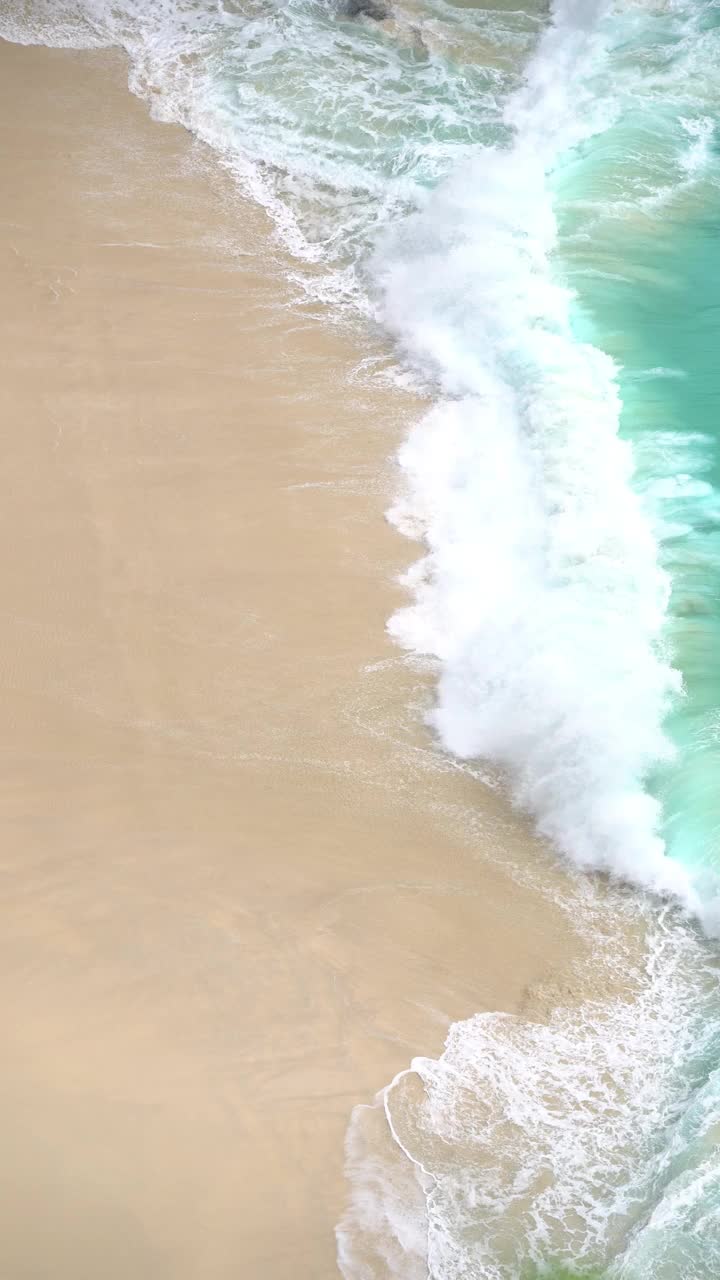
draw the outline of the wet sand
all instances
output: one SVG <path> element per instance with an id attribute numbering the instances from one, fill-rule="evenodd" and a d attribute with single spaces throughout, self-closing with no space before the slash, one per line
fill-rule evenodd
<path id="1" fill-rule="evenodd" d="M 439 755 L 421 724 L 429 679 L 385 638 L 385 620 L 403 598 L 395 578 L 418 552 L 383 521 L 395 478 L 388 460 L 417 405 L 353 372 L 369 346 L 293 306 L 262 215 L 239 200 L 226 176 L 183 130 L 155 123 L 127 90 L 119 56 L 0 46 L 3 168 L 0 245 L 3 266 L 0 719 L 4 746 L 0 814 L 3 879 L 0 982 L 4 1026 L 0 1102 L 0 1276 L 78 1280 L 203 1280 L 335 1276 L 333 1226 L 343 1209 L 342 1142 L 351 1106 L 369 1098 L 417 1053 L 438 1053 L 449 1021 L 484 1008 L 518 1009 L 534 986 L 560 981 L 582 949 L 551 894 L 565 882 L 501 798 Z"/>

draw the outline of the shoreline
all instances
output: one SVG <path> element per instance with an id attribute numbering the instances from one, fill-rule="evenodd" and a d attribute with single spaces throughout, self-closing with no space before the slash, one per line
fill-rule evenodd
<path id="1" fill-rule="evenodd" d="M 344 1207 L 343 1137 L 353 1104 L 368 1100 L 416 1055 L 438 1053 L 450 1023 L 484 1009 L 545 1009 L 548 990 L 567 988 L 587 952 L 570 918 L 578 881 L 558 867 L 505 800 L 439 754 L 420 720 L 430 692 L 420 665 L 391 645 L 384 624 L 403 597 L 394 580 L 419 551 L 383 521 L 394 481 L 388 462 L 417 408 L 407 395 L 347 379 L 366 352 L 350 335 L 293 310 L 264 216 L 238 196 L 227 175 L 182 128 L 154 122 L 127 90 L 121 56 L 0 44 L 4 127 L 7 181 L 1 232 L 8 283 L 4 320 L 7 499 L 4 507 L 2 713 L 9 753 L 0 808 L 6 855 L 3 991 L 8 1009 L 2 1113 L 6 1142 L 0 1257 L 7 1275 L 36 1274 L 51 1263 L 58 1277 L 203 1277 L 336 1275 L 333 1228 Z"/>

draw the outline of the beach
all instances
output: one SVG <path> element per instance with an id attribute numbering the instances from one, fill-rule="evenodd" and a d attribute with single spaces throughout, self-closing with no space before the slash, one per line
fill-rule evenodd
<path id="1" fill-rule="evenodd" d="M 0 1265 L 2 1276 L 169 1280 L 335 1276 L 334 1226 L 344 1209 L 343 1141 L 349 1115 L 419 1054 L 439 1054 L 449 1023 L 484 1009 L 546 1011 L 554 989 L 570 995 L 585 947 L 572 925 L 574 885 L 500 793 L 440 752 L 424 722 L 432 675 L 387 638 L 385 622 L 406 596 L 397 579 L 420 552 L 383 519 L 399 483 L 391 459 L 422 404 L 367 372 L 368 356 L 383 368 L 383 339 L 344 328 L 293 300 L 284 259 L 261 212 L 243 199 L 215 159 L 179 127 L 156 122 L 130 92 L 121 55 L 1 45 L 4 186 L 0 230 L 5 275 L 0 670 L 4 763 L 0 808 L 3 857 L 2 953 L 3 1051 Z"/>

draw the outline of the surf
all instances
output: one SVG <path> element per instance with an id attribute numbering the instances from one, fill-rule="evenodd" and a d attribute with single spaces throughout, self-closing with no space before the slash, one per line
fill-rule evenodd
<path id="1" fill-rule="evenodd" d="M 441 683 L 433 723 L 452 751 L 501 759 L 514 780 L 516 798 L 573 860 L 679 896 L 713 934 L 717 929 L 717 820 L 709 775 L 717 759 L 715 635 L 717 430 L 712 415 L 713 222 L 707 219 L 717 181 L 710 112 L 717 111 L 717 20 L 709 6 L 597 6 L 591 32 L 579 35 L 590 11 L 557 4 L 553 22 L 505 115 L 517 128 L 512 149 L 484 155 L 467 182 L 440 192 L 432 230 L 420 225 L 421 254 L 399 288 L 422 279 L 421 297 L 410 295 L 414 327 L 407 353 L 426 368 L 440 349 L 435 376 L 448 397 L 418 428 L 401 455 L 409 492 L 397 518 L 425 530 L 430 554 L 408 579 L 416 601 L 394 622 L 400 639 L 438 657 Z M 718 1009 L 715 948 L 678 917 L 651 921 L 648 968 L 631 998 L 560 1007 L 545 1025 L 486 1013 L 452 1028 L 440 1060 L 415 1060 L 368 1109 L 356 1110 L 347 1140 L 354 1194 L 338 1238 L 344 1275 L 424 1277 L 594 1276 L 639 1280 L 712 1277 L 720 1264 Z M 448 325 L 440 333 L 422 299 L 435 262 Z M 463 287 L 481 305 L 481 316 L 459 317 Z"/>
<path id="2" fill-rule="evenodd" d="M 718 1272 L 719 1209 L 716 951 L 683 911 L 716 934 L 720 925 L 714 771 L 717 762 L 719 465 L 712 350 L 717 327 L 711 208 L 717 189 L 719 22 L 716 5 L 675 0 L 558 0 L 550 7 L 395 6 L 393 28 L 314 0 L 138 3 L 91 0 L 78 5 L 36 3 L 0 20 L 0 32 L 10 39 L 126 49 L 131 86 L 160 118 L 178 121 L 211 146 L 242 188 L 272 215 L 277 243 L 291 252 L 298 301 L 331 307 L 345 322 L 378 324 L 391 336 L 403 375 L 432 394 L 433 406 L 400 449 L 402 488 L 390 516 L 424 551 L 405 577 L 407 603 L 388 624 L 399 646 L 433 659 L 438 684 L 429 724 L 448 753 L 498 767 L 514 800 L 573 866 L 630 882 L 656 895 L 635 905 L 648 926 L 647 965 L 628 979 L 628 996 L 569 1003 L 544 1024 L 484 1013 L 452 1028 L 442 1058 L 417 1060 L 352 1120 L 348 1141 L 351 1205 L 339 1232 L 339 1262 L 347 1280 L 479 1280 L 601 1274 L 611 1280 L 708 1280 Z M 599 969 L 632 960 L 598 944 Z"/>

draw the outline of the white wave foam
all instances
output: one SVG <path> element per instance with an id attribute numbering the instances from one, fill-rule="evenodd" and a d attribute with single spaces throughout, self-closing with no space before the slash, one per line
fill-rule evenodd
<path id="1" fill-rule="evenodd" d="M 667 859 L 658 833 L 659 811 L 644 785 L 650 770 L 670 753 L 661 725 L 680 682 L 661 649 L 669 584 L 658 566 L 656 540 L 632 486 L 632 456 L 618 437 L 620 405 L 614 367 L 608 356 L 573 336 L 570 294 L 556 282 L 553 264 L 555 224 L 547 174 L 564 150 L 605 125 L 613 103 L 598 108 L 583 83 L 604 53 L 601 19 L 607 6 L 561 0 L 529 71 L 528 82 L 506 111 L 518 134 L 511 150 L 488 150 L 438 188 L 422 209 L 386 238 L 376 261 L 376 277 L 383 294 L 383 318 L 418 369 L 432 369 L 444 397 L 418 426 L 399 454 L 408 492 L 393 514 L 401 528 L 423 530 L 429 553 L 406 577 L 415 601 L 392 620 L 391 633 L 407 647 L 439 657 L 443 668 L 433 722 L 447 748 L 462 757 L 491 757 L 509 770 L 517 802 L 536 816 L 540 830 L 581 866 L 604 868 L 661 892 L 677 893 L 694 910 L 700 905 L 685 869 Z"/>
<path id="2" fill-rule="evenodd" d="M 104 48 L 112 43 L 112 39 L 97 28 L 86 5 L 76 5 L 70 0 L 18 0 L 17 4 L 5 4 L 0 12 L 0 38 L 22 45 L 44 45 L 61 48 L 86 49 Z"/>
<path id="3" fill-rule="evenodd" d="M 516 56 L 535 35 L 537 21 L 480 20 L 474 11 L 446 6 L 447 12 L 433 14 L 426 44 L 401 36 L 425 18 L 415 15 L 409 29 L 398 8 L 395 25 L 344 20 L 342 1 L 278 3 L 264 0 L 222 5 L 207 0 L 26 0 L 17 11 L 0 13 L 0 34 L 20 42 L 78 46 L 117 45 L 128 54 L 130 88 L 146 100 L 157 119 L 179 122 L 214 149 L 246 194 L 268 210 L 282 244 L 302 263 L 325 268 L 296 278 L 298 284 L 313 300 L 368 311 L 366 291 L 357 271 L 375 229 L 414 206 L 422 189 L 437 180 L 490 127 L 501 127 L 499 106 L 512 73 L 492 66 L 492 51 L 509 39 Z M 433 50 L 433 36 L 446 28 L 461 40 L 483 30 L 482 46 L 490 61 L 460 66 Z"/>
<path id="4" fill-rule="evenodd" d="M 408 492 L 393 514 L 402 529 L 425 537 L 429 555 L 407 575 L 415 601 L 390 626 L 403 645 L 435 655 L 444 667 L 434 722 L 448 748 L 462 756 L 489 755 L 507 765 L 518 799 L 573 859 L 677 895 L 717 930 L 717 887 L 694 885 L 685 869 L 667 860 L 657 833 L 658 812 L 643 789 L 648 770 L 668 752 L 661 722 L 680 685 L 661 648 L 668 592 L 649 520 L 631 488 L 632 460 L 619 441 L 616 369 L 602 353 L 576 339 L 569 298 L 554 277 L 555 225 L 547 175 L 564 149 L 604 124 L 613 102 L 588 106 L 584 78 L 605 55 L 602 39 L 577 40 L 576 18 L 588 19 L 589 7 L 561 3 L 529 75 L 529 88 L 508 112 L 519 133 L 511 153 L 490 152 L 452 179 L 382 249 L 375 265 L 389 323 L 418 369 L 431 368 L 445 398 L 418 426 L 400 454 Z M 657 1280 L 660 1275 L 707 1280 L 720 1270 L 719 1179 L 713 1145 L 720 1116 L 720 1088 L 715 1066 L 720 1017 L 706 946 L 675 920 L 659 927 L 648 973 L 636 998 L 557 1010 L 547 1026 L 487 1013 L 453 1027 L 440 1060 L 417 1059 L 368 1107 L 354 1112 L 347 1148 L 353 1202 L 338 1231 L 338 1258 L 346 1280 L 493 1280 L 602 1266 L 614 1280 Z"/>
<path id="5" fill-rule="evenodd" d="M 453 1026 L 440 1059 L 418 1058 L 380 1094 L 373 1107 L 356 1108 L 346 1142 L 353 1201 L 338 1231 L 340 1269 L 348 1280 L 506 1280 L 509 1276 L 554 1274 L 552 1267 L 607 1267 L 607 1277 L 658 1280 L 659 1274 L 712 1277 L 720 1261 L 720 1236 L 706 1219 L 717 1214 L 717 1199 L 708 1198 L 718 1176 L 710 1142 L 720 1115 L 720 1089 L 712 1072 L 720 1023 L 713 968 L 706 946 L 674 921 L 660 921 L 652 938 L 647 971 L 635 999 L 593 1002 L 557 1011 L 547 1025 L 498 1014 L 483 1014 Z M 657 1261 L 678 1249 L 686 1269 L 660 1271 Z M 689 1264 L 694 1251 L 702 1256 L 697 1271 Z"/>

